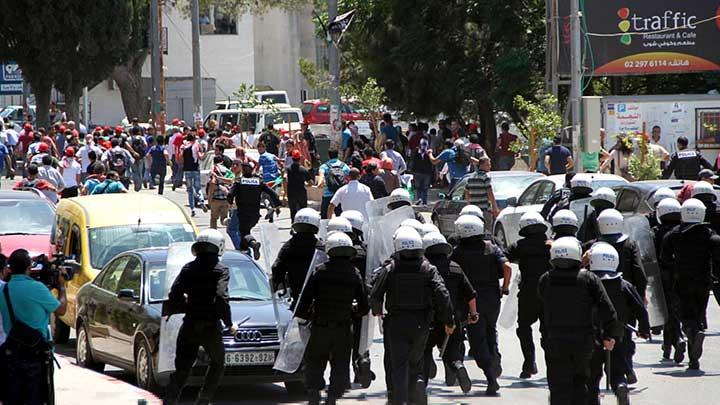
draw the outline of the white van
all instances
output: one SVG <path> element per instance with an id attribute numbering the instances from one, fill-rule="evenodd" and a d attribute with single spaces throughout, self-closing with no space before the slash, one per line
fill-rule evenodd
<path id="1" fill-rule="evenodd" d="M 271 101 L 276 105 L 284 107 L 290 105 L 288 96 L 286 91 L 258 91 L 253 93 L 257 101 L 261 103 L 267 101 Z M 220 100 L 216 101 L 216 109 L 221 110 L 245 108 L 249 107 L 253 104 L 245 101 L 226 99 L 228 100 Z"/>
<path id="2" fill-rule="evenodd" d="M 215 110 L 209 113 L 204 121 L 207 127 L 207 122 L 212 119 L 217 121 L 220 128 L 224 128 L 227 122 L 233 126 L 237 125 L 242 133 L 249 133 L 248 141 L 252 144 L 253 135 L 259 135 L 268 124 L 272 124 L 277 131 L 299 131 L 304 118 L 301 109 L 289 106 L 275 107 L 276 112 L 261 107 L 247 108 L 225 109 Z"/>

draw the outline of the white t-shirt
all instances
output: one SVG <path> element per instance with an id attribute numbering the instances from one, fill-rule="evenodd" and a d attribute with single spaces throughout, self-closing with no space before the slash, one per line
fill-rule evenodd
<path id="1" fill-rule="evenodd" d="M 243 142 L 243 138 L 242 134 L 238 133 L 238 134 L 233 135 L 231 139 L 233 143 L 236 148 L 240 148 L 243 147 L 242 140 Z"/>
<path id="2" fill-rule="evenodd" d="M 331 203 L 336 206 L 342 206 L 342 211 L 355 210 L 361 212 L 366 221 L 368 217 L 365 206 L 368 201 L 374 200 L 370 188 L 356 180 L 352 180 L 347 184 L 337 190 L 331 200 Z"/>
<path id="3" fill-rule="evenodd" d="M 86 173 L 90 162 L 89 155 L 88 157 L 90 151 L 94 151 L 98 160 L 102 158 L 103 153 L 101 149 L 97 146 L 93 144 L 94 145 L 86 145 L 82 147 L 78 150 L 78 154 L 80 161 L 81 169 L 82 173 Z"/>
<path id="4" fill-rule="evenodd" d="M 2 314 L 0 314 L 0 345 L 4 344 L 4 343 L 6 339 L 6 335 L 4 329 L 3 323 Z M 6 284 L 4 281 L 0 280 L 0 291 L 2 291 L 2 287 Z M 4 299 L 4 296 L 1 298 Z"/>
<path id="5" fill-rule="evenodd" d="M 79 163 L 73 159 L 71 160 L 67 160 L 71 162 L 69 166 L 65 167 L 66 163 L 67 164 L 65 160 L 61 161 L 60 165 L 63 169 L 62 174 L 64 183 L 66 188 L 79 186 L 78 185 L 76 176 L 81 172 L 81 167 Z"/>
<path id="6" fill-rule="evenodd" d="M 397 171 L 401 175 L 407 168 L 406 163 L 402 155 L 393 149 L 389 149 L 391 150 L 386 150 L 381 153 L 381 159 L 390 158 L 393 162 L 393 170 Z"/>

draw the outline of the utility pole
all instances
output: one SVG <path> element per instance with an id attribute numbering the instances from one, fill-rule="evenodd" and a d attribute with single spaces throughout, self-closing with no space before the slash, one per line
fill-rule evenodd
<path id="1" fill-rule="evenodd" d="M 202 88 L 201 77 L 200 54 L 200 46 L 199 9 L 199 0 L 191 0 L 192 34 L 192 53 L 193 75 L 193 123 L 198 120 L 202 120 L 203 111 L 202 106 Z"/>
<path id="2" fill-rule="evenodd" d="M 160 93 L 160 73 L 162 68 L 160 60 L 161 48 L 159 21 L 159 0 L 150 0 L 150 16 L 151 70 L 152 91 L 151 92 L 151 115 L 155 123 L 157 123 L 160 112 L 159 91 Z"/>
<path id="3" fill-rule="evenodd" d="M 339 142 L 341 130 L 342 130 L 341 123 L 341 102 L 339 93 L 340 77 L 339 51 L 337 43 L 330 32 L 327 33 L 328 53 L 329 93 L 330 103 L 331 143 Z M 337 16 L 338 8 L 337 0 L 328 0 L 328 24 L 332 23 Z"/>
<path id="4" fill-rule="evenodd" d="M 582 117 L 581 112 L 582 84 L 582 69 L 581 38 L 579 0 L 571 0 L 571 13 L 570 17 L 571 27 L 571 86 L 570 97 L 573 151 L 575 166 L 575 170 L 578 174 L 583 171 L 581 154 L 582 150 L 581 139 L 581 121 Z"/>

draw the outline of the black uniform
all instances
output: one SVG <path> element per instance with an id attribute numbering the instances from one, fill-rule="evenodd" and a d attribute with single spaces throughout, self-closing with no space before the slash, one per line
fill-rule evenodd
<path id="1" fill-rule="evenodd" d="M 353 333 L 352 356 L 355 379 L 355 382 L 369 386 L 371 376 L 370 367 L 370 359 L 369 352 L 360 353 L 359 349 L 362 331 L 363 316 L 353 316 Z M 352 265 L 358 270 L 364 284 L 367 285 L 366 280 L 367 253 L 364 244 L 355 236 L 354 243 L 356 254 L 351 259 Z M 361 380 L 365 377 L 365 381 Z"/>
<path id="2" fill-rule="evenodd" d="M 175 372 L 171 375 L 165 398 L 165 404 L 175 404 L 190 374 L 191 369 L 197 358 L 200 345 L 210 358 L 203 387 L 199 394 L 199 399 L 209 402 L 214 395 L 224 371 L 225 349 L 223 341 L 221 321 L 227 327 L 232 326 L 232 317 L 230 308 L 228 291 L 229 275 L 228 268 L 221 264 L 216 254 L 198 254 L 195 260 L 185 265 L 174 282 L 168 296 L 168 300 L 163 307 L 162 316 L 185 312 L 183 323 L 179 331 L 176 345 Z"/>
<path id="3" fill-rule="evenodd" d="M 449 293 L 437 269 L 423 258 L 400 258 L 392 258 L 389 263 L 380 269 L 373 281 L 370 299 L 374 315 L 381 315 L 384 301 L 387 312 L 384 319 L 385 339 L 389 342 L 392 376 L 392 391 L 393 403 L 405 404 L 419 398 L 410 398 L 409 392 L 416 393 L 419 386 L 424 389 L 423 370 L 423 356 L 431 322 L 434 318 L 446 325 L 452 325 L 454 321 Z"/>
<path id="4" fill-rule="evenodd" d="M 679 299 L 679 317 L 688 340 L 688 352 L 691 368 L 699 368 L 699 359 L 702 353 L 702 345 L 704 338 L 704 331 L 707 327 L 706 311 L 712 279 L 711 270 L 713 259 L 720 258 L 720 237 L 705 224 L 695 224 L 683 223 L 667 234 L 664 238 L 662 244 L 660 261 L 661 265 L 671 269 L 675 290 Z"/>
<path id="5" fill-rule="evenodd" d="M 544 232 L 527 236 L 511 246 L 508 251 L 508 260 L 519 264 L 519 270 L 521 274 L 518 296 L 518 327 L 516 332 L 519 339 L 524 358 L 523 371 L 524 375 L 536 373 L 535 347 L 532 334 L 532 325 L 539 320 L 542 325 L 542 304 L 537 294 L 537 284 L 540 276 L 550 270 L 550 245 Z"/>
<path id="6" fill-rule="evenodd" d="M 660 261 L 659 265 L 661 278 L 667 311 L 667 319 L 663 327 L 663 357 L 669 360 L 671 351 L 674 347 L 675 351 L 674 360 L 678 363 L 682 362 L 686 348 L 686 345 L 681 327 L 679 316 L 679 305 L 677 293 L 674 287 L 675 282 L 673 277 L 672 266 L 667 266 L 668 263 Z M 660 256 L 662 247 L 662 242 L 666 234 L 670 232 L 680 223 L 679 219 L 675 221 L 671 221 L 663 218 L 663 222 L 654 227 L 654 242 L 657 255 Z"/>
<path id="7" fill-rule="evenodd" d="M 348 385 L 352 342 L 352 318 L 365 316 L 369 310 L 367 290 L 359 271 L 353 265 L 349 257 L 330 257 L 328 262 L 317 267 L 313 274 L 311 274 L 299 300 L 296 313 L 300 318 L 312 320 L 311 336 L 306 350 L 305 361 L 306 386 L 309 390 L 318 391 L 326 387 L 323 375 L 327 362 L 330 361 L 331 367 L 329 397 L 336 398 L 341 397 Z M 353 303 L 357 304 L 353 310 Z"/>
<path id="8" fill-rule="evenodd" d="M 584 192 L 572 191 L 569 187 L 564 187 L 553 192 L 550 197 L 541 210 L 541 214 L 549 223 L 557 211 L 564 209 L 569 209 L 570 203 L 574 201 L 591 197 L 590 192 Z"/>
<path id="9" fill-rule="evenodd" d="M 539 296 L 543 304 L 544 318 L 543 336 L 551 405 L 572 405 L 585 404 L 587 400 L 587 388 L 590 376 L 590 361 L 593 353 L 594 343 L 593 318 L 600 325 L 605 337 L 622 336 L 622 327 L 617 320 L 617 314 L 599 278 L 590 272 L 579 268 L 579 263 L 576 267 L 566 268 L 555 268 L 541 276 L 538 286 Z"/>
<path id="10" fill-rule="evenodd" d="M 673 154 L 667 167 L 663 170 L 662 177 L 667 180 L 674 173 L 676 179 L 683 180 L 699 180 L 698 174 L 702 168 L 712 169 L 712 164 L 705 159 L 699 152 L 695 150 L 683 149 Z"/>
<path id="11" fill-rule="evenodd" d="M 470 344 L 469 354 L 474 358 L 479 368 L 483 370 L 488 380 L 488 386 L 496 384 L 496 380 L 501 373 L 501 356 L 498 349 L 496 325 L 500 310 L 501 290 L 497 280 L 503 278 L 503 264 L 508 261 L 501 250 L 494 244 L 479 237 L 461 239 L 451 255 L 451 260 L 459 264 L 470 281 L 477 294 L 479 322 L 467 326 L 468 339 Z"/>
<path id="12" fill-rule="evenodd" d="M 643 300 L 635 288 L 628 282 L 619 277 L 618 278 L 601 280 L 617 314 L 619 324 L 624 325 L 630 320 L 638 319 L 639 323 L 639 333 L 649 335 L 650 331 L 648 316 Z M 611 355 L 610 386 L 616 391 L 619 385 L 627 385 L 626 375 L 628 371 L 626 359 L 627 341 L 622 335 L 610 336 L 615 339 L 615 345 Z M 606 358 L 606 353 L 602 345 L 596 344 L 591 362 L 591 375 L 589 389 L 589 405 L 600 405 L 599 392 L 599 385 L 603 375 L 603 368 Z M 600 337 L 609 335 L 599 330 L 601 326 L 596 324 Z"/>
<path id="13" fill-rule="evenodd" d="M 256 225 L 260 218 L 260 211 L 261 197 L 262 193 L 266 193 L 272 201 L 273 208 L 281 205 L 280 199 L 277 193 L 265 184 L 260 177 L 253 175 L 248 176 L 244 175 L 236 179 L 232 187 L 229 192 L 227 199 L 234 202 L 237 211 L 239 238 L 241 241 L 241 245 L 235 247 L 244 251 L 248 250 L 250 244 L 254 239 L 251 234 L 251 229 Z"/>
<path id="14" fill-rule="evenodd" d="M 448 338 L 448 342 L 442 359 L 446 369 L 455 372 L 461 368 L 465 354 L 463 321 L 468 318 L 469 310 L 468 302 L 477 297 L 474 288 L 458 264 L 450 260 L 449 256 L 442 254 L 426 255 L 427 260 L 436 267 L 443 279 L 450 296 L 456 323 L 456 328 L 453 334 Z M 425 355 L 425 367 L 424 374 L 427 380 L 431 364 L 435 361 L 433 357 L 433 347 L 441 348 L 446 336 L 443 323 L 436 323 L 428 340 Z"/>
<path id="15" fill-rule="evenodd" d="M 297 232 L 282 246 L 272 267 L 272 277 L 275 290 L 279 289 L 282 284 L 290 288 L 294 307 L 302 290 L 311 263 L 317 249 L 323 249 L 322 242 L 318 240 L 315 234 L 307 232 Z"/>

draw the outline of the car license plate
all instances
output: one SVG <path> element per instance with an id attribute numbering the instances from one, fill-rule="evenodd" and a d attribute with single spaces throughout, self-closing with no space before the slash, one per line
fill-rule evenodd
<path id="1" fill-rule="evenodd" d="M 271 351 L 264 352 L 229 352 L 225 354 L 225 365 L 230 366 L 257 365 L 272 365 L 275 361 L 275 352 Z"/>

